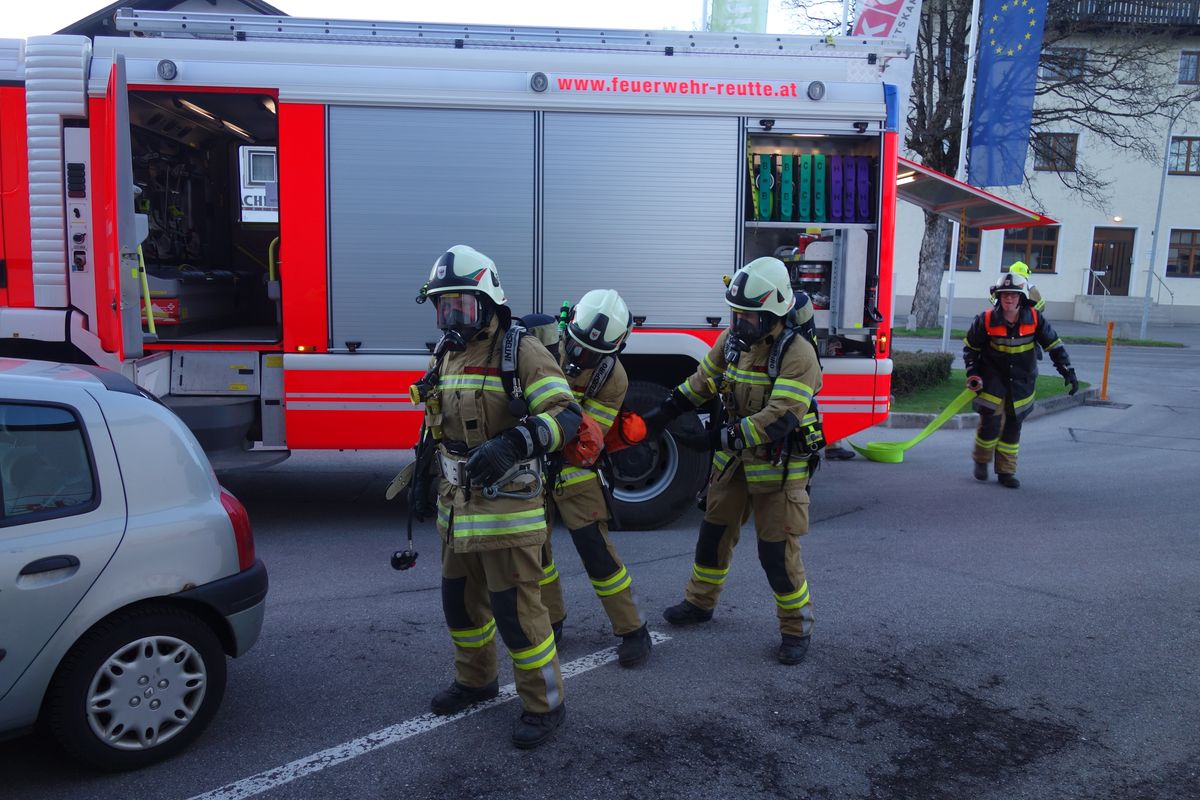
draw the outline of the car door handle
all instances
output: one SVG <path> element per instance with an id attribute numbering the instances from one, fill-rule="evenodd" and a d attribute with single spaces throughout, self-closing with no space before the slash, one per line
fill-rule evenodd
<path id="1" fill-rule="evenodd" d="M 72 555 L 57 555 L 43 558 L 31 562 L 23 567 L 18 575 L 23 576 L 32 575 L 54 571 L 80 567 L 80 562 L 78 558 Z"/>

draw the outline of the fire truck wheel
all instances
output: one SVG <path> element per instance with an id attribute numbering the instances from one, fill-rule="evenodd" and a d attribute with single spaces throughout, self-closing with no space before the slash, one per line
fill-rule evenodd
<path id="1" fill-rule="evenodd" d="M 688 413 L 675 422 L 662 434 L 638 445 L 613 454 L 613 499 L 620 526 L 625 529 L 636 530 L 656 529 L 670 524 L 695 503 L 695 496 L 707 475 L 708 452 L 683 445 L 678 437 L 696 436 L 703 430 L 696 413 Z M 660 403 L 670 392 L 670 387 L 644 381 L 631 381 L 624 405 L 637 413 L 645 413 Z"/>

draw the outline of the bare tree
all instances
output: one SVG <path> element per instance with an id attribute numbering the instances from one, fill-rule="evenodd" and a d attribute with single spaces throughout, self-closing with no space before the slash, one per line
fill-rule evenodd
<path id="1" fill-rule="evenodd" d="M 1032 124 L 1035 144 L 1039 133 L 1089 131 L 1089 138 L 1148 161 L 1158 161 L 1161 139 L 1156 126 L 1148 123 L 1176 112 L 1192 93 L 1176 83 L 1180 34 L 1196 32 L 1200 20 L 1184 17 L 1195 3 L 1154 0 L 1128 0 L 1118 3 L 1051 0 Z M 964 87 L 968 75 L 967 42 L 972 22 L 968 0 L 925 0 L 920 23 L 905 146 L 926 165 L 951 175 L 957 170 Z M 947 259 L 950 222 L 926 211 L 919 267 L 912 308 L 918 327 L 937 326 L 941 281 Z M 1064 185 L 1084 203 L 1100 208 L 1109 197 L 1110 184 L 1105 175 L 1105 154 L 1094 148 L 1076 158 L 1073 169 L 1054 173 Z M 1042 205 L 1027 172 L 1024 183 L 1036 205 Z"/>

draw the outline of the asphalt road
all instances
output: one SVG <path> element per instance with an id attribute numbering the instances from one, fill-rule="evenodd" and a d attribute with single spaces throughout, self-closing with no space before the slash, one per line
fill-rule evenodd
<path id="1" fill-rule="evenodd" d="M 229 689 L 214 724 L 190 750 L 167 763 L 131 774 L 107 775 L 81 770 L 36 737 L 0 744 L 0 796 L 8 798 L 414 798 L 803 798 L 1198 798 L 1200 789 L 1200 501 L 1200 350 L 1120 349 L 1110 379 L 1110 398 L 1129 408 L 1084 406 L 1033 421 L 1024 430 L 1018 492 L 971 479 L 971 431 L 940 431 L 893 466 L 855 461 L 825 464 L 815 480 L 812 533 L 802 541 L 818 623 L 807 662 L 795 668 L 776 664 L 774 605 L 747 530 L 714 621 L 698 628 L 672 629 L 660 612 L 680 599 L 692 559 L 697 513 L 664 531 L 614 534 L 652 629 L 665 636 L 644 668 L 625 671 L 604 657 L 615 641 L 565 532 L 556 533 L 556 554 L 571 609 L 560 658 L 575 674 L 566 681 L 568 722 L 551 743 L 531 753 L 514 751 L 507 738 L 518 708 L 513 700 L 432 728 L 426 715 L 430 695 L 450 682 L 452 646 L 440 620 L 436 534 L 420 527 L 418 567 L 402 575 L 389 569 L 386 557 L 402 538 L 402 509 L 381 499 L 400 456 L 376 453 L 301 454 L 269 471 L 224 479 L 248 507 L 272 581 L 265 631 L 254 651 L 230 664 Z M 1101 348 L 1076 346 L 1071 352 L 1083 378 L 1098 383 Z M 857 439 L 906 439 L 913 431 L 880 430 Z"/>

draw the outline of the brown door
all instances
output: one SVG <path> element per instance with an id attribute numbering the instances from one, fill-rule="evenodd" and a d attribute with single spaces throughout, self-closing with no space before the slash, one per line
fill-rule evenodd
<path id="1" fill-rule="evenodd" d="M 1092 274 L 1089 279 L 1089 294 L 1103 294 L 1105 286 L 1112 295 L 1127 296 L 1129 291 L 1134 232 L 1131 228 L 1095 228 L 1091 262 Z"/>

